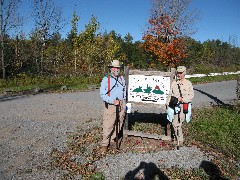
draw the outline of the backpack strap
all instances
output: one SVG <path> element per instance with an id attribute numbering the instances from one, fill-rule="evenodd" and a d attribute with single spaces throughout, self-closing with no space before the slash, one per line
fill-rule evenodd
<path id="1" fill-rule="evenodd" d="M 110 75 L 108 73 L 108 93 L 107 93 L 110 98 Z"/>
<path id="2" fill-rule="evenodd" d="M 181 97 L 182 97 L 181 88 L 180 90 L 180 86 L 181 85 L 177 84 L 179 91 Z"/>
<path id="3" fill-rule="evenodd" d="M 123 85 L 123 76 L 120 76 L 121 81 L 122 83 L 122 87 Z M 124 88 L 123 86 L 122 93 L 124 99 Z"/>

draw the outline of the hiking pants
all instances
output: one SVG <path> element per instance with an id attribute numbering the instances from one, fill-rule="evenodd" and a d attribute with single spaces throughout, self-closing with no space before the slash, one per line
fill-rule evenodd
<path id="1" fill-rule="evenodd" d="M 181 107 L 180 114 L 175 114 L 174 117 L 173 123 L 172 123 L 174 130 L 175 135 L 177 136 L 177 140 L 182 141 L 184 141 L 182 129 L 182 124 L 185 119 L 185 114 L 183 112 L 183 104 L 181 104 L 180 107 Z M 178 118 L 180 118 L 180 122 L 179 123 Z M 178 130 L 178 134 L 177 132 Z"/>
<path id="2" fill-rule="evenodd" d="M 102 146 L 107 146 L 111 143 L 109 142 L 113 142 L 113 141 L 116 136 L 116 129 L 115 125 L 116 119 L 116 106 L 111 104 L 105 103 L 103 115 L 103 133 Z M 121 129 L 123 124 L 125 112 L 126 105 L 125 102 L 121 101 L 120 100 L 119 111 L 119 116 L 118 129 L 118 133 Z"/>

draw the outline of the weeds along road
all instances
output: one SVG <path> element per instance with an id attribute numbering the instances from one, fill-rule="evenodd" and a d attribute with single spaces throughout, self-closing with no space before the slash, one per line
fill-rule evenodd
<path id="1" fill-rule="evenodd" d="M 64 149 L 64 146 L 67 142 L 67 133 L 75 131 L 78 126 L 85 130 L 94 126 L 102 124 L 102 109 L 103 103 L 99 94 L 99 90 L 94 91 L 86 92 L 64 93 L 30 95 L 9 97 L 0 96 L 0 179 L 5 176 L 8 179 L 47 179 L 44 177 L 51 177 L 55 178 L 56 174 L 53 172 L 41 173 L 38 167 L 43 167 L 49 164 L 50 159 L 49 156 L 53 148 Z M 236 89 L 237 81 L 225 81 L 223 82 L 219 82 L 204 84 L 194 85 L 195 96 L 193 102 L 193 107 L 201 107 L 212 103 L 217 104 L 222 104 L 232 102 L 237 98 Z M 31 174 L 25 171 L 29 169 L 33 170 Z M 156 108 L 156 112 L 159 113 L 159 108 Z"/>

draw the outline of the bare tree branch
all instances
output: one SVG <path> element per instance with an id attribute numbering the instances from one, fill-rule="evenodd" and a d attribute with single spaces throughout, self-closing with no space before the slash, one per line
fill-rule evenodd
<path id="1" fill-rule="evenodd" d="M 182 36 L 189 36 L 193 35 L 196 31 L 193 26 L 198 20 L 199 18 L 199 11 L 195 9 L 189 9 L 189 5 L 191 4 L 191 0 L 152 0 L 152 4 L 153 4 L 151 12 L 151 18 L 157 18 L 163 16 L 168 16 L 175 21 L 172 24 L 173 28 L 175 28 L 179 31 L 181 31 Z"/>
<path id="2" fill-rule="evenodd" d="M 7 34 L 8 30 L 9 30 L 17 26 L 18 24 L 18 23 L 15 18 L 16 16 L 15 17 L 18 8 L 18 4 L 22 1 L 18 0 L 11 0 L 7 1 L 1 0 L 0 5 L 1 3 L 0 10 L 0 32 L 1 50 L 1 56 L 2 76 L 4 80 L 6 75 L 6 71 L 5 68 L 9 65 L 5 62 L 4 55 L 4 48 L 5 48 L 4 44 L 5 38 Z"/>
<path id="3" fill-rule="evenodd" d="M 53 0 L 35 0 L 33 1 L 34 5 L 34 11 L 36 30 L 38 30 L 40 35 L 40 39 L 39 40 L 41 43 L 41 57 L 40 68 L 42 73 L 44 70 L 44 53 L 46 44 L 46 40 L 50 38 L 55 33 L 59 31 L 62 27 L 63 20 L 62 17 L 62 12 L 60 8 L 56 7 L 56 5 L 51 1 Z"/>

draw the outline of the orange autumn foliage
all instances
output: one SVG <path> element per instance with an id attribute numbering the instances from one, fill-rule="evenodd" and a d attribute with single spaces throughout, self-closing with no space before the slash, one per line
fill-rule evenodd
<path id="1" fill-rule="evenodd" d="M 144 42 L 143 45 L 144 49 L 148 52 L 149 52 L 151 56 L 161 62 L 164 66 L 169 67 L 175 67 L 180 63 L 182 59 L 187 57 L 186 48 L 184 39 L 180 36 L 181 32 L 178 29 L 174 23 L 174 19 L 172 19 L 168 16 L 167 15 L 163 15 L 160 17 L 156 17 L 149 20 L 150 27 L 146 33 L 143 37 Z"/>

